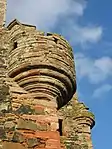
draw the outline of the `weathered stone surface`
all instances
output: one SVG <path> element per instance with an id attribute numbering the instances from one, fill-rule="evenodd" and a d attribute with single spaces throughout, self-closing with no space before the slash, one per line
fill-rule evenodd
<path id="1" fill-rule="evenodd" d="M 5 130 L 6 129 L 10 129 L 14 127 L 15 125 L 13 121 L 6 121 L 4 125 Z"/>
<path id="2" fill-rule="evenodd" d="M 5 21 L 6 11 L 6 0 L 0 0 L 0 28 L 4 26 L 5 25 Z"/>
<path id="3" fill-rule="evenodd" d="M 19 143 L 8 142 L 4 142 L 3 145 L 3 149 L 28 149 Z"/>
<path id="4" fill-rule="evenodd" d="M 6 138 L 6 133 L 4 128 L 2 127 L 0 127 L 0 139 L 2 139 L 2 140 Z"/>
<path id="5" fill-rule="evenodd" d="M 74 67 L 74 63 L 72 50 L 70 46 L 65 39 L 64 39 L 60 36 L 56 34 L 46 34 L 48 35 L 40 34 L 34 30 L 27 30 L 25 25 L 20 24 L 19 22 L 15 20 L 15 21 L 11 23 L 8 27 L 10 31 L 10 35 L 14 45 L 13 46 L 11 50 L 11 47 L 9 52 L 8 67 L 8 75 L 16 81 L 19 85 L 27 91 L 31 93 L 36 93 L 36 98 L 40 99 L 43 98 L 47 100 L 52 100 L 56 99 L 58 103 L 58 105 L 59 109 L 62 105 L 64 105 L 70 100 L 76 89 L 76 80 Z"/>
<path id="6" fill-rule="evenodd" d="M 34 114 L 35 113 L 34 109 L 30 109 L 32 108 L 28 105 L 21 105 L 16 111 L 16 113 L 21 114 Z"/>
<path id="7" fill-rule="evenodd" d="M 87 107 L 82 103 L 78 102 L 78 99 L 76 94 L 75 94 L 72 100 L 63 108 L 62 108 L 59 112 L 60 117 L 62 115 L 64 120 L 63 125 L 64 125 L 63 134 L 67 137 L 63 139 L 62 138 L 62 142 L 64 142 L 67 148 L 67 149 L 69 148 L 73 149 L 71 148 L 84 149 L 82 148 L 92 149 L 91 134 L 91 130 L 90 130 L 94 125 L 94 115 L 90 112 L 89 112 Z"/>
<path id="8" fill-rule="evenodd" d="M 32 148 L 31 147 L 39 146 L 41 143 L 41 139 L 34 138 L 31 138 L 27 139 L 27 141 L 28 147 Z"/>
<path id="9" fill-rule="evenodd" d="M 13 142 L 22 143 L 26 140 L 25 139 L 24 136 L 20 133 L 16 131 L 15 130 L 12 140 Z"/>
<path id="10" fill-rule="evenodd" d="M 73 52 L 71 47 L 67 41 L 60 35 L 52 33 L 45 33 L 41 31 L 37 31 L 35 26 L 31 25 L 23 24 L 16 20 L 12 21 L 6 28 L 4 27 L 6 4 L 6 0 L 0 0 L 0 149 L 29 149 L 75 149 L 92 149 L 92 145 L 91 141 L 90 130 L 94 124 L 94 117 L 92 113 L 88 112 L 88 108 L 82 103 L 79 103 L 76 97 L 76 95 L 72 101 L 71 99 L 76 90 L 76 76 L 75 69 Z"/>
<path id="11" fill-rule="evenodd" d="M 25 129 L 32 130 L 36 131 L 37 129 L 37 125 L 33 122 L 29 120 L 27 121 L 28 120 L 19 119 L 17 126 L 17 129 Z"/>

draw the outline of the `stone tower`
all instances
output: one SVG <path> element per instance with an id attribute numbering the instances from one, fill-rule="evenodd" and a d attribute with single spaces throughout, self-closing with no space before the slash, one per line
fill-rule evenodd
<path id="1" fill-rule="evenodd" d="M 74 61 L 73 52 L 71 47 L 67 41 L 60 35 L 55 34 L 51 33 L 46 33 L 36 30 L 35 26 L 20 23 L 17 19 L 13 20 L 6 28 L 4 25 L 5 20 L 6 0 L 0 0 L 0 149 L 68 149 L 92 149 L 91 135 L 90 130 L 94 125 L 94 117 L 92 113 L 88 112 L 88 108 L 82 103 L 78 102 L 76 94 L 76 78 Z"/>

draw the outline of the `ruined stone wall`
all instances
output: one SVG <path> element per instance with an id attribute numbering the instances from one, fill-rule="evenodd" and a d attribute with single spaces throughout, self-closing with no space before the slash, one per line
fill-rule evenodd
<path id="1" fill-rule="evenodd" d="M 8 72 L 9 77 L 13 78 L 19 85 L 27 91 L 35 95 L 38 99 L 43 98 L 47 99 L 48 100 L 56 100 L 58 103 L 59 108 L 63 105 L 67 103 L 71 98 L 76 89 L 76 84 L 75 80 L 76 80 L 74 67 L 74 63 L 72 50 L 70 46 L 61 36 L 55 34 L 47 33 L 46 36 L 44 32 L 36 31 L 35 27 L 30 27 L 23 25 L 16 24 L 10 31 L 10 35 L 12 43 L 12 46 L 9 52 L 8 67 Z"/>
<path id="2" fill-rule="evenodd" d="M 57 110 L 64 105 L 70 100 L 76 89 L 76 79 L 75 75 L 73 55 L 72 50 L 69 44 L 61 36 L 54 34 L 48 33 L 46 34 L 42 32 L 36 30 L 35 26 L 23 25 L 16 20 L 10 24 L 9 24 L 8 28 L 2 30 L 0 45 L 1 51 L 1 66 L 0 73 L 4 76 L 1 76 L 2 83 L 1 88 L 1 96 L 2 100 L 0 110 L 1 108 L 0 127 L 0 145 L 1 149 L 7 149 L 9 148 L 14 149 L 16 148 L 21 149 L 25 149 L 29 148 L 34 149 L 64 149 L 63 145 L 60 141 L 60 136 L 59 119 L 57 114 Z M 6 88 L 4 92 L 4 84 Z M 8 104 L 5 102 L 8 101 Z"/>
<path id="3" fill-rule="evenodd" d="M 74 60 L 73 53 L 72 49 L 67 41 L 61 36 L 56 34 L 48 33 L 41 32 L 36 30 L 35 26 L 23 24 L 15 20 L 9 24 L 7 28 L 1 28 L 0 31 L 0 149 L 16 149 L 14 148 L 23 149 L 88 149 L 92 149 L 91 135 L 90 130 L 94 124 L 94 117 L 83 104 L 78 102 L 75 98 L 71 99 L 73 95 L 76 91 L 76 80 Z"/>
<path id="4" fill-rule="evenodd" d="M 6 0 L 0 0 L 0 27 L 1 29 L 4 25 L 5 27 L 5 23 L 6 11 Z"/>
<path id="5" fill-rule="evenodd" d="M 63 135 L 61 136 L 61 140 L 65 145 L 67 149 L 93 149 L 93 147 L 91 139 L 91 130 L 94 125 L 95 121 L 94 120 L 94 116 L 91 112 L 87 111 L 89 110 L 84 104 L 79 102 L 76 94 L 75 94 L 72 99 L 66 106 L 62 108 L 58 111 L 59 117 L 61 117 L 63 121 Z"/>

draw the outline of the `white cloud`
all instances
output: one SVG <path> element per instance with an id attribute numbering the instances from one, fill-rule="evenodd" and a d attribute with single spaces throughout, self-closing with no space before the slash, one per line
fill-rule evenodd
<path id="1" fill-rule="evenodd" d="M 111 76 L 112 78 L 112 59 L 109 57 L 102 57 L 98 59 L 94 60 L 88 57 L 87 57 L 80 53 L 79 53 L 75 55 L 76 61 L 76 67 L 77 73 L 77 77 L 80 79 L 84 77 L 88 78 L 90 82 L 94 84 L 99 83 L 106 80 L 107 78 Z"/>
<path id="2" fill-rule="evenodd" d="M 112 90 L 112 85 L 108 84 L 104 84 L 104 85 L 96 89 L 93 94 L 93 98 L 99 98 L 104 97 L 104 95 Z"/>
<path id="3" fill-rule="evenodd" d="M 68 16 L 66 15 L 72 14 L 78 16 L 84 15 L 83 14 L 83 13 L 85 6 L 85 1 L 83 0 L 78 0 L 80 1 L 74 0 L 32 0 L 21 0 L 17 1 L 13 0 L 8 0 L 8 5 L 7 20 L 8 22 L 14 18 L 16 18 L 23 22 L 24 22 L 37 25 L 38 28 L 41 29 L 48 29 L 54 26 L 55 26 L 56 23 L 61 15 Z"/>
<path id="4" fill-rule="evenodd" d="M 58 29 L 57 23 L 62 22 L 62 19 L 64 23 L 61 27 L 62 30 L 60 31 L 65 37 L 66 35 L 72 45 L 81 44 L 79 45 L 84 46 L 88 44 L 89 43 L 95 43 L 99 41 L 101 39 L 103 30 L 101 26 L 93 26 L 95 25 L 89 26 L 81 26 L 78 21 L 78 18 L 84 15 L 84 11 L 87 5 L 87 1 L 85 0 L 17 0 L 19 1 L 12 0 L 8 0 L 7 20 L 7 22 L 10 22 L 12 19 L 16 18 L 22 22 L 36 25 L 38 29 L 46 31 L 50 31 L 54 28 L 57 27 Z"/>
<path id="5" fill-rule="evenodd" d="M 82 37 L 79 39 L 79 43 L 80 41 L 82 45 L 83 44 L 86 42 L 90 42 L 94 43 L 100 40 L 102 33 L 102 28 L 98 26 L 99 27 L 84 27 L 77 29 L 78 31 L 76 32 L 78 32 L 80 37 Z"/>
<path id="6" fill-rule="evenodd" d="M 65 37 L 67 35 L 72 45 L 80 44 L 83 47 L 87 46 L 87 44 L 92 43 L 97 43 L 102 37 L 103 32 L 103 28 L 100 26 L 80 26 L 79 24 L 72 22 L 70 22 L 70 24 L 66 26 L 63 30 L 63 34 L 65 34 Z M 70 28 L 67 27 L 70 26 Z"/>
<path id="7" fill-rule="evenodd" d="M 94 66 L 98 68 L 103 72 L 105 72 L 105 74 L 110 74 L 111 73 L 112 75 L 112 58 L 108 57 L 103 57 L 95 61 Z"/>

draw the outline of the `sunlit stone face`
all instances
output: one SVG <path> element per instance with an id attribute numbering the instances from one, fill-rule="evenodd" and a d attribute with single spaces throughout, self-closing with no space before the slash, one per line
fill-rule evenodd
<path id="1" fill-rule="evenodd" d="M 72 97 L 76 90 L 76 82 L 75 71 L 73 55 L 72 50 L 70 46 L 67 41 L 60 36 L 56 34 L 47 33 L 46 36 L 43 32 L 37 31 L 36 31 L 35 27 L 31 26 L 15 24 L 13 27 L 9 26 L 11 39 L 12 41 L 12 47 L 9 52 L 9 62 L 8 60 L 9 66 L 9 76 L 13 78 L 19 85 L 20 86 L 30 93 L 37 99 L 54 100 L 56 100 L 59 108 L 68 102 Z"/>

